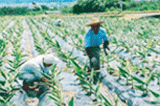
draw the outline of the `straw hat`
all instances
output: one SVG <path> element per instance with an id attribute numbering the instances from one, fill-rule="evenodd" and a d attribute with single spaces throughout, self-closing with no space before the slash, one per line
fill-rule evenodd
<path id="1" fill-rule="evenodd" d="M 92 18 L 90 24 L 85 25 L 87 26 L 96 25 L 97 24 L 101 24 L 105 22 L 103 21 L 99 21 L 99 19 L 97 18 Z"/>

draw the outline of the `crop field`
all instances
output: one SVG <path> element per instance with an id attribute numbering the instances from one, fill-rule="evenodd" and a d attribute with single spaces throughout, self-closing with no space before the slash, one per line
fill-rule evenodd
<path id="1" fill-rule="evenodd" d="M 100 16 L 99 19 L 105 21 L 101 26 L 106 32 L 110 42 L 108 54 L 106 57 L 101 48 L 101 68 L 100 73 L 104 78 L 95 84 L 94 83 L 94 79 L 95 73 L 92 69 L 91 73 L 86 72 L 86 67 L 88 63 L 88 59 L 84 49 L 84 38 L 85 34 L 90 28 L 85 26 L 90 22 L 92 16 L 84 17 L 74 17 L 70 16 L 62 17 L 45 16 L 37 17 L 26 16 L 22 17 L 16 16 L 18 17 L 0 17 L 0 89 L 0 104 L 7 105 L 20 106 L 14 98 L 17 93 L 21 88 L 19 85 L 18 77 L 19 67 L 28 60 L 39 55 L 52 53 L 59 58 L 59 63 L 51 67 L 52 75 L 46 77 L 52 80 L 54 86 L 47 83 L 52 89 L 49 98 L 53 100 L 53 105 L 62 106 L 99 106 L 141 106 L 156 106 L 160 105 L 160 33 L 160 18 L 144 18 L 131 20 L 129 21 L 121 19 L 117 17 L 112 17 Z M 63 21 L 61 27 L 54 26 L 54 22 L 60 17 Z M 88 75 L 89 80 L 86 79 Z"/>

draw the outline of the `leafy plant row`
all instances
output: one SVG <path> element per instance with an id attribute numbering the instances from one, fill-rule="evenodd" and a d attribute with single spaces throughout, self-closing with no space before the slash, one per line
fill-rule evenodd
<path id="1" fill-rule="evenodd" d="M 61 88 L 61 86 L 60 81 L 63 79 L 57 79 L 57 77 L 61 72 L 56 69 L 56 65 L 53 66 L 51 72 L 52 70 L 51 76 L 49 76 L 45 74 L 43 75 L 52 81 L 50 82 L 53 84 L 47 83 L 45 84 L 49 85 L 52 89 L 51 95 L 49 95 L 49 98 L 53 99 L 56 105 L 59 106 L 65 106 L 67 105 L 64 100 L 63 95 Z M 46 44 L 46 40 L 44 40 L 41 42 L 37 42 L 38 39 L 45 39 L 45 36 L 46 32 L 44 31 L 40 31 L 38 34 L 36 30 L 38 28 L 34 28 L 32 27 L 37 27 L 32 19 L 28 20 L 27 21 L 28 25 L 29 24 L 32 34 L 33 38 L 34 36 L 35 46 L 36 48 L 40 55 L 41 54 L 47 54 L 48 49 L 53 48 L 52 46 L 54 45 L 51 45 L 47 42 Z M 73 106 L 73 97 L 68 104 L 69 106 Z M 49 52 L 56 52 L 52 50 L 52 51 Z M 41 47 L 44 46 L 46 47 Z"/>
<path id="2" fill-rule="evenodd" d="M 67 60 L 66 61 L 71 63 L 72 65 L 73 63 L 72 67 L 76 67 L 75 70 L 80 69 L 81 69 L 81 66 L 78 65 L 75 60 L 78 57 L 72 57 L 72 55 L 73 49 L 72 52 L 69 53 L 65 52 L 64 48 L 60 45 L 58 41 L 54 42 L 51 40 L 55 38 L 51 38 L 47 31 L 41 35 L 46 38 L 45 39 L 51 46 L 52 44 L 52 48 L 53 46 L 55 50 L 59 55 L 60 56 L 65 60 L 63 61 Z M 90 95 L 92 94 L 96 96 L 97 98 L 96 100 L 98 101 L 94 104 L 99 104 L 112 105 L 112 103 L 110 103 L 110 101 L 106 99 L 104 95 L 98 92 L 99 88 L 99 84 L 96 85 L 96 89 L 93 85 L 93 72 L 92 75 L 89 74 L 90 77 L 91 75 L 91 80 L 90 81 L 86 81 L 85 78 L 78 79 L 81 80 L 79 81 L 85 82 L 83 86 L 82 84 L 82 88 L 85 88 L 85 86 L 88 86 L 88 91 L 87 89 L 83 89 L 86 90 L 87 94 Z M 86 71 L 80 70 L 78 71 L 77 71 L 74 73 L 80 77 L 79 75 L 82 75 L 86 76 L 86 73 L 83 73 L 84 72 Z M 100 99 L 101 101 L 101 102 L 99 101 Z M 83 74 L 81 74 L 82 72 Z M 103 102 L 104 100 L 104 104 Z M 95 76 L 95 73 L 94 74 Z"/>
<path id="3" fill-rule="evenodd" d="M 20 21 L 17 21 L 15 26 L 11 28 L 7 35 L 3 36 L 4 37 L 3 41 L 4 45 L 8 46 L 8 42 L 9 38 L 7 41 L 8 36 L 10 36 L 10 40 L 11 43 L 13 47 L 12 50 L 11 57 L 13 57 L 13 59 L 8 59 L 7 58 L 6 63 L 9 65 L 5 67 L 6 68 L 2 70 L 0 69 L 1 76 L 5 79 L 4 81 L 0 83 L 0 88 L 1 92 L 0 101 L 2 105 L 12 105 L 12 103 L 10 103 L 10 101 L 14 95 L 15 94 L 14 92 L 15 90 L 19 90 L 20 88 L 16 85 L 13 84 L 16 82 L 17 82 L 16 79 L 18 75 L 18 68 L 24 63 L 24 59 L 23 58 L 27 55 L 22 54 L 22 50 L 20 42 L 21 40 L 21 36 L 22 32 L 16 32 L 16 26 L 18 29 L 18 27 L 22 28 L 19 22 Z M 11 36 L 12 34 L 15 36 Z M 12 33 L 13 31 L 14 33 L 14 34 Z M 0 52 L 3 53 L 3 52 L 4 51 Z M 7 52 L 6 54 L 8 55 Z"/>
<path id="4" fill-rule="evenodd" d="M 141 73 L 141 76 L 143 76 L 147 77 L 148 81 L 147 80 L 148 83 L 143 84 L 147 87 L 145 88 L 140 88 L 135 85 L 136 88 L 144 91 L 143 95 L 145 95 L 148 93 L 146 92 L 151 92 L 155 97 L 159 97 L 157 93 L 148 89 L 148 86 L 152 78 L 158 78 L 158 82 L 159 81 L 159 77 L 156 76 L 158 75 L 157 68 L 156 71 L 155 70 L 154 75 L 151 77 L 149 73 L 152 72 L 153 72 L 154 66 L 158 64 L 159 62 L 160 61 L 155 58 L 158 58 L 159 54 L 159 53 L 156 49 L 160 47 L 155 48 L 154 44 L 155 45 L 159 45 L 158 42 L 157 43 L 158 31 L 158 27 L 152 26 L 156 24 L 159 26 L 156 22 L 160 21 L 159 20 L 153 19 L 145 20 L 146 23 L 147 21 L 147 24 L 143 22 L 145 21 L 140 20 L 136 21 L 137 20 L 133 20 L 133 22 L 127 22 L 123 20 L 120 22 L 116 22 L 119 20 L 115 19 L 112 19 L 114 20 L 108 19 L 110 20 L 106 22 L 109 24 L 105 24 L 104 27 L 109 28 L 107 29 L 106 30 L 109 35 L 109 37 L 113 37 L 112 43 L 114 43 L 110 45 L 115 46 L 115 49 L 110 53 L 116 53 L 118 50 L 120 54 L 123 50 L 123 53 L 130 53 L 136 58 L 141 60 L 142 65 L 146 63 L 150 63 L 154 64 L 153 67 L 141 66 L 132 63 L 133 58 L 122 58 L 118 56 L 116 55 L 118 54 L 109 54 L 112 56 L 107 56 L 107 62 L 104 57 L 101 61 L 104 63 L 104 62 L 108 63 L 111 61 L 115 60 L 121 64 L 119 68 L 117 68 L 120 70 L 118 71 L 111 67 L 110 68 L 109 70 L 111 70 L 115 72 L 117 71 L 119 72 L 118 75 L 121 76 L 125 76 L 127 82 L 126 83 L 127 85 L 130 80 L 133 82 L 133 80 L 139 82 L 140 84 L 144 81 L 142 80 L 137 81 L 138 77 L 135 76 L 127 76 L 121 73 L 120 69 L 119 69 L 121 67 L 125 67 L 130 74 L 131 75 L 132 75 L 133 72 L 140 73 Z M 146 59 L 153 51 L 156 55 L 156 57 L 152 58 L 155 60 L 148 60 Z M 51 23 L 54 28 L 55 26 L 54 27 L 52 23 L 55 22 L 50 19 L 49 21 L 45 20 L 46 21 Z M 121 33 L 119 34 L 116 32 L 117 28 Z M 65 24 L 67 22 L 72 22 L 69 20 L 65 20 Z M 144 26 L 139 25 L 138 22 L 142 22 L 142 25 Z M 114 30 L 117 36 L 116 37 L 113 33 Z M 42 22 L 42 20 L 38 18 L 39 22 Z M 70 32 L 72 32 L 72 28 L 70 28 Z M 114 28 L 113 26 L 109 27 L 111 25 L 114 25 Z M 133 36 L 135 36 L 139 39 L 137 39 Z M 62 31 L 63 28 L 59 29 Z M 136 31 L 137 29 L 138 33 L 134 31 Z M 64 34 L 66 33 L 62 34 L 60 35 L 66 35 Z M 105 19 L 102 16 L 103 20 Z M 108 32 L 111 31 L 112 31 L 112 33 Z M 148 40 L 151 39 L 152 39 L 152 41 Z M 62 36 L 60 37 L 64 37 L 66 36 Z M 129 33 L 129 36 L 125 36 L 128 35 Z M 147 29 L 148 27 L 149 29 L 149 30 Z M 71 38 L 73 37 L 74 38 L 72 35 Z M 131 79 L 128 78 L 132 77 L 131 78 Z M 138 29 L 140 28 L 141 30 Z M 122 34 L 124 33 L 125 35 Z M 150 36 L 147 35 L 149 34 Z M 123 40 L 122 38 L 123 35 Z M 129 24 L 129 28 L 128 26 Z"/>

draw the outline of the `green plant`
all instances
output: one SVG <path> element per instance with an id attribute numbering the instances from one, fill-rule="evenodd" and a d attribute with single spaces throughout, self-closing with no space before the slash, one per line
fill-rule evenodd
<path id="1" fill-rule="evenodd" d="M 98 104 L 102 105 L 102 102 L 104 99 L 104 103 L 103 104 L 106 106 L 112 106 L 112 103 L 107 99 L 105 97 L 102 93 L 99 92 L 99 86 L 100 82 L 99 79 L 96 85 L 96 87 L 94 87 L 92 86 L 95 79 L 94 80 L 94 75 L 97 73 L 92 70 L 89 75 L 85 70 L 86 68 L 87 63 L 84 68 L 81 68 L 73 59 L 72 61 L 75 66 L 75 73 L 78 77 L 78 78 L 81 82 L 81 84 L 80 84 L 83 89 L 84 90 L 88 93 L 86 95 L 90 96 L 90 95 L 94 94 L 96 98 L 97 103 L 96 101 L 94 104 Z M 88 76 L 89 80 L 86 79 L 86 76 Z M 98 99 L 99 100 L 101 101 L 99 103 Z"/>
<path id="2" fill-rule="evenodd" d="M 0 40 L 0 65 L 1 67 L 3 62 L 2 58 L 5 57 L 6 53 L 7 54 L 5 49 L 6 47 L 6 45 L 4 41 L 2 40 Z"/>
<path id="3" fill-rule="evenodd" d="M 105 5 L 103 0 L 87 0 L 89 1 L 83 0 L 78 0 L 78 1 L 73 7 L 73 13 L 77 13 L 77 14 L 85 12 L 87 13 L 92 12 L 104 12 L 105 10 Z"/>
<path id="4" fill-rule="evenodd" d="M 40 11 L 42 9 L 40 7 L 36 6 L 35 6 L 33 10 L 34 11 Z"/>
<path id="5" fill-rule="evenodd" d="M 68 106 L 74 106 L 74 97 L 71 97 L 73 98 L 69 101 Z"/>
<path id="6" fill-rule="evenodd" d="M 51 69 L 51 73 L 52 71 L 51 75 L 47 75 L 43 73 L 42 73 L 46 78 L 50 79 L 50 82 L 46 82 L 46 84 L 52 88 L 51 95 L 47 96 L 52 99 L 53 99 L 55 104 L 58 106 L 66 106 L 66 103 L 64 101 L 61 89 L 60 81 L 64 79 L 63 78 L 61 79 L 57 79 L 57 76 L 62 72 L 60 72 L 56 69 L 56 65 L 54 65 Z"/>
<path id="7" fill-rule="evenodd" d="M 13 82 L 15 82 L 15 80 L 18 75 L 18 70 L 15 71 L 14 75 L 10 75 L 7 71 L 3 70 L 0 69 L 0 73 L 3 77 L 5 80 L 5 81 L 2 85 L 0 82 L 0 90 L 1 90 L 0 94 L 1 94 L 0 98 L 0 102 L 4 105 L 7 106 L 5 105 L 9 104 L 10 99 L 14 96 L 14 92 L 12 91 L 17 90 L 21 89 L 20 88 L 16 88 L 18 87 L 12 85 Z"/>
<path id="8" fill-rule="evenodd" d="M 49 10 L 49 7 L 45 5 L 41 5 L 41 8 L 44 10 Z"/>

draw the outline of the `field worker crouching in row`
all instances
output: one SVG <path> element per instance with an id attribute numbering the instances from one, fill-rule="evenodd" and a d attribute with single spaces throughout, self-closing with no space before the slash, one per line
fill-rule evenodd
<path id="1" fill-rule="evenodd" d="M 30 94 L 29 92 L 33 87 L 35 82 L 39 82 L 41 81 L 46 82 L 50 80 L 45 77 L 44 77 L 42 73 L 48 74 L 49 76 L 50 72 L 50 69 L 48 68 L 52 65 L 57 63 L 58 61 L 58 59 L 51 54 L 46 54 L 48 55 L 41 55 L 34 58 L 30 60 L 23 64 L 20 68 L 19 79 L 23 80 L 23 89 L 28 93 L 26 94 Z M 49 89 L 48 88 L 47 86 L 41 86 L 39 92 L 37 92 L 37 96 L 38 94 L 39 96 L 44 92 Z"/>
<path id="2" fill-rule="evenodd" d="M 62 19 L 57 19 L 55 23 L 53 24 L 56 26 L 60 27 L 62 23 Z"/>
<path id="3" fill-rule="evenodd" d="M 99 70 L 100 68 L 100 47 L 98 47 L 102 44 L 102 40 L 104 41 L 103 45 L 104 49 L 105 47 L 106 49 L 109 44 L 108 37 L 107 39 L 106 32 L 100 28 L 100 24 L 104 23 L 102 22 L 104 21 L 99 21 L 99 19 L 97 18 L 92 18 L 90 24 L 86 25 L 89 26 L 91 26 L 91 30 L 90 28 L 89 30 L 86 34 L 85 39 L 85 50 L 89 58 L 90 62 L 90 67 L 88 67 L 88 71 L 91 71 L 92 68 L 94 68 L 94 70 Z"/>

